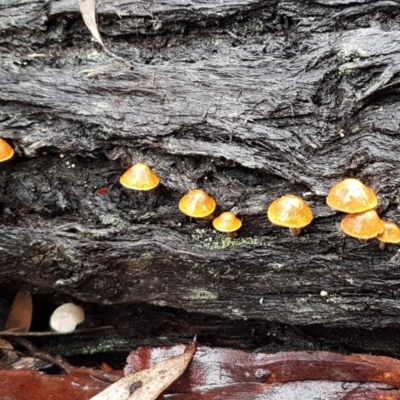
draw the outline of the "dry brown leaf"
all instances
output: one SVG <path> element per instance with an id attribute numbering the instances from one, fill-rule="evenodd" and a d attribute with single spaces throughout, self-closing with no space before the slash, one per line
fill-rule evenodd
<path id="1" fill-rule="evenodd" d="M 6 321 L 5 326 L 5 330 L 15 330 L 21 332 L 28 332 L 31 326 L 33 305 L 32 304 L 32 297 L 30 293 L 18 292 L 16 296 L 12 305 L 11 310 Z"/>
<path id="2" fill-rule="evenodd" d="M 95 39 L 101 44 L 103 48 L 105 47 L 100 35 L 97 24 L 96 17 L 96 0 L 79 0 L 79 4 L 83 20 L 84 20 L 85 24 L 92 34 Z"/>
<path id="3" fill-rule="evenodd" d="M 89 400 L 156 400 L 162 392 L 184 373 L 190 362 L 196 349 L 196 344 L 187 346 L 185 353 L 178 356 L 172 357 L 167 360 L 161 362 L 148 369 L 132 374 L 126 376 L 110 386 L 102 392 Z"/>

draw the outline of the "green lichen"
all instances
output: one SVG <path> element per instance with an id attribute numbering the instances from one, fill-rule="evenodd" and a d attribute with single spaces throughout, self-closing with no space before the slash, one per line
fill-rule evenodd
<path id="1" fill-rule="evenodd" d="M 286 265 L 287 264 L 275 263 L 270 263 L 266 265 L 269 267 L 270 267 L 275 270 L 279 270 L 283 269 Z"/>
<path id="2" fill-rule="evenodd" d="M 213 300 L 217 298 L 218 297 L 217 294 L 210 291 L 206 289 L 202 288 L 196 288 L 198 289 L 194 289 L 192 295 L 189 296 L 189 299 L 194 300 Z"/>
<path id="3" fill-rule="evenodd" d="M 151 267 L 153 263 L 153 259 L 154 257 L 153 253 L 147 252 L 146 253 L 142 253 L 139 258 L 132 259 L 125 262 L 125 266 L 130 270 L 145 269 L 143 268 Z"/>
<path id="4" fill-rule="evenodd" d="M 127 340 L 122 339 L 118 338 L 113 338 L 107 339 L 105 338 L 99 343 L 95 345 L 88 347 L 82 347 L 82 351 L 81 354 L 86 355 L 91 355 L 101 353 L 105 353 L 115 351 L 119 349 L 120 348 L 125 348 L 129 346 L 129 341 Z"/>
<path id="5" fill-rule="evenodd" d="M 216 250 L 225 249 L 231 247 L 254 245 L 260 244 L 260 239 L 255 237 L 243 237 L 231 238 L 226 234 L 217 232 L 210 229 L 196 229 L 193 233 L 190 238 L 190 242 L 192 242 L 193 247 L 211 250 Z"/>
<path id="6" fill-rule="evenodd" d="M 141 254 L 139 260 L 152 260 L 154 258 L 154 254 L 150 252 L 145 252 Z"/>

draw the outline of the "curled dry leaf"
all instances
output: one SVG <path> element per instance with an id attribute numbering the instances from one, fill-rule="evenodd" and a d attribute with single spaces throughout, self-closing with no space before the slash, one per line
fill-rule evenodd
<path id="1" fill-rule="evenodd" d="M 85 24 L 92 34 L 93 36 L 103 48 L 105 47 L 100 35 L 97 24 L 96 17 L 96 0 L 79 0 L 79 4 L 83 20 L 84 20 Z"/>
<path id="2" fill-rule="evenodd" d="M 22 332 L 28 332 L 31 326 L 32 318 L 33 307 L 32 302 L 32 297 L 30 293 L 18 292 L 16 295 L 9 314 L 5 324 L 5 330 L 12 330 Z"/>
<path id="3" fill-rule="evenodd" d="M 183 354 L 169 358 L 169 359 L 161 362 L 148 369 L 132 374 L 126 376 L 110 386 L 98 395 L 94 396 L 91 400 L 156 400 L 162 392 L 184 373 L 190 362 L 196 349 L 196 344 L 188 345 Z"/>

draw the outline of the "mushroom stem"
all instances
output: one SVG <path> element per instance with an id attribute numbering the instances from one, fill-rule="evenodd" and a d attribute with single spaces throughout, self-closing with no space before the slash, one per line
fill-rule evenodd
<path id="1" fill-rule="evenodd" d="M 236 231 L 232 231 L 234 232 L 227 232 L 227 235 L 231 238 L 236 238 L 238 236 L 238 232 Z"/>
<path id="2" fill-rule="evenodd" d="M 289 230 L 292 236 L 299 236 L 301 232 L 301 228 L 289 228 Z"/>
<path id="3" fill-rule="evenodd" d="M 214 219 L 214 215 L 212 214 L 211 214 L 207 216 L 202 218 L 203 220 L 208 221 L 212 221 Z"/>
<path id="4" fill-rule="evenodd" d="M 386 246 L 386 243 L 382 241 L 380 241 L 379 246 L 380 250 L 385 250 Z"/>

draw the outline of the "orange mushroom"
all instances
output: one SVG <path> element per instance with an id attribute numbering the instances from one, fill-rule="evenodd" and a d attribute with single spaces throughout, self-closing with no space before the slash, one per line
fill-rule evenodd
<path id="1" fill-rule="evenodd" d="M 378 205 L 378 200 L 373 190 L 358 180 L 353 178 L 348 178 L 334 185 L 330 190 L 326 200 L 328 206 L 336 210 L 348 213 L 358 213 L 373 209 Z"/>
<path id="2" fill-rule="evenodd" d="M 130 168 L 121 176 L 120 181 L 121 185 L 127 188 L 142 191 L 146 191 L 151 190 L 155 188 L 160 184 L 160 180 L 156 173 L 150 169 L 147 165 L 141 163 L 137 163 Z"/>
<path id="3" fill-rule="evenodd" d="M 312 212 L 308 205 L 300 197 L 289 194 L 281 197 L 272 202 L 268 209 L 267 214 L 269 220 L 274 224 L 279 226 L 288 227 L 292 236 L 297 236 L 301 233 L 301 229 L 310 224 L 313 218 Z"/>
<path id="4" fill-rule="evenodd" d="M 217 231 L 224 232 L 228 234 L 232 238 L 236 237 L 238 229 L 242 226 L 242 221 L 238 218 L 232 212 L 228 211 L 229 212 L 224 212 L 213 220 L 212 224 Z"/>
<path id="5" fill-rule="evenodd" d="M 397 224 L 387 221 L 382 221 L 383 223 L 383 232 L 377 235 L 376 238 L 380 241 L 379 248 L 382 250 L 386 249 L 385 248 L 385 244 L 388 243 L 400 243 L 400 229 Z"/>
<path id="6" fill-rule="evenodd" d="M 348 235 L 357 238 L 361 240 L 365 240 L 373 238 L 382 233 L 384 229 L 384 225 L 382 220 L 379 217 L 375 210 L 369 210 L 361 213 L 349 214 L 342 220 L 341 225 L 342 230 Z"/>
<path id="7" fill-rule="evenodd" d="M 0 162 L 2 162 L 8 160 L 13 157 L 14 153 L 14 150 L 4 139 L 0 138 Z"/>
<path id="8" fill-rule="evenodd" d="M 212 214 L 216 208 L 216 204 L 214 199 L 210 196 L 202 189 L 197 189 L 191 191 L 182 197 L 179 203 L 179 209 L 185 214 L 191 217 L 200 218 L 212 218 Z"/>

